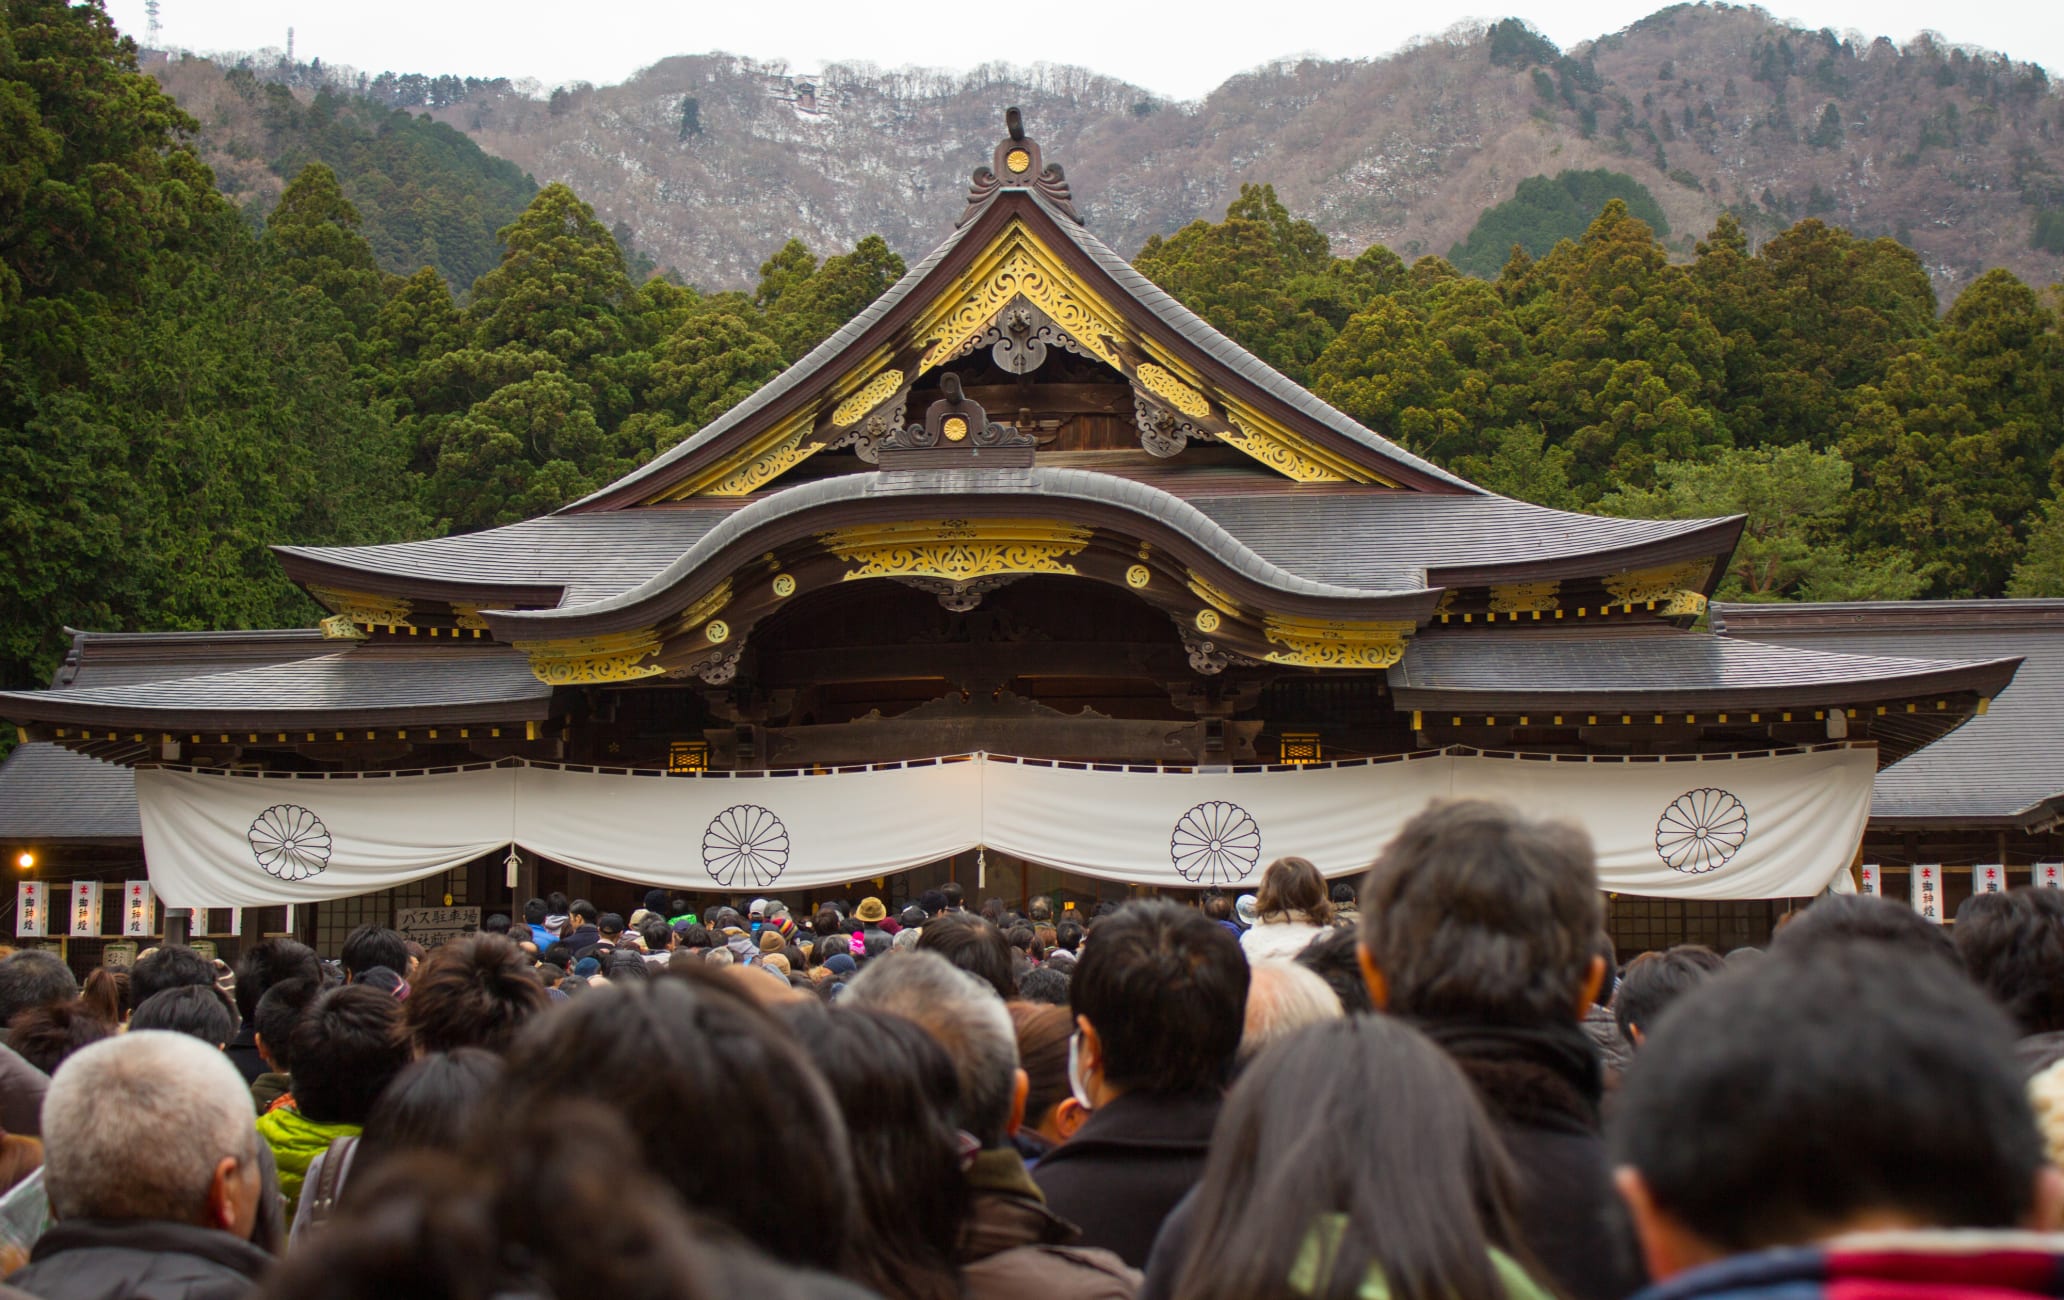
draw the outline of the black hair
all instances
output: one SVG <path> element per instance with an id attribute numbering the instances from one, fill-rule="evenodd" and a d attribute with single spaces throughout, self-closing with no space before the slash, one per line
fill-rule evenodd
<path id="1" fill-rule="evenodd" d="M 385 967 L 399 974 L 407 971 L 409 955 L 404 938 L 395 930 L 374 924 L 364 924 L 352 930 L 339 950 L 342 964 L 348 976 L 354 979 L 375 967 Z"/>
<path id="2" fill-rule="evenodd" d="M 276 982 L 259 1000 L 253 1012 L 253 1026 L 276 1072 L 291 1073 L 291 1047 L 293 1031 L 324 987 L 320 978 L 299 977 Z"/>
<path id="3" fill-rule="evenodd" d="M 1371 1012 L 1375 1009 L 1357 956 L 1358 936 L 1353 929 L 1336 927 L 1328 930 L 1305 946 L 1293 959 L 1296 964 L 1303 966 L 1320 976 L 1340 1000 L 1349 1015 Z"/>
<path id="4" fill-rule="evenodd" d="M 642 902 L 642 907 L 646 910 L 661 914 L 667 908 L 669 896 L 666 890 L 662 888 L 655 888 L 645 891 Z"/>
<path id="5" fill-rule="evenodd" d="M 1656 1019 L 1664 1009 L 1723 969 L 1724 961 L 1712 948 L 1688 943 L 1665 950 L 1642 953 L 1627 965 L 1612 1002 L 1615 1023 L 1629 1044 L 1636 1044 L 1635 1030 L 1645 1039 L 1653 1030 Z"/>
<path id="6" fill-rule="evenodd" d="M 920 893 L 917 898 L 917 903 L 929 916 L 936 915 L 945 909 L 946 899 L 944 892 L 938 889 L 928 889 Z"/>
<path id="7" fill-rule="evenodd" d="M 1337 908 L 1355 905 L 1357 900 L 1356 888 L 1351 882 L 1343 880 L 1331 884 L 1329 892 L 1329 901 Z"/>
<path id="8" fill-rule="evenodd" d="M 638 933 L 649 951 L 657 953 L 667 949 L 673 941 L 673 929 L 664 919 L 655 916 L 647 918 L 638 928 Z"/>
<path id="9" fill-rule="evenodd" d="M 497 913 L 487 917 L 483 922 L 481 928 L 483 932 L 501 935 L 507 935 L 512 927 L 512 920 L 507 914 Z"/>
<path id="10" fill-rule="evenodd" d="M 435 1052 L 418 1059 L 399 1072 L 380 1093 L 365 1122 L 361 1144 L 354 1160 L 352 1186 L 371 1160 L 409 1151 L 433 1150 L 458 1152 L 464 1145 L 481 1110 L 504 1073 L 502 1058 L 479 1048 L 463 1047 L 447 1052 Z"/>
<path id="11" fill-rule="evenodd" d="M 2064 1030 L 2064 891 L 2026 886 L 2004 893 L 1975 894 L 1957 911 L 1954 946 L 1969 976 L 2012 1017 L 2024 1036 Z"/>
<path id="12" fill-rule="evenodd" d="M 132 1005 L 140 1009 L 144 1002 L 159 992 L 175 988 L 204 986 L 213 990 L 216 977 L 212 961 L 195 949 L 182 945 L 162 944 L 141 954 L 130 970 Z"/>
<path id="13" fill-rule="evenodd" d="M 939 891 L 944 907 L 949 910 L 961 908 L 964 898 L 964 891 L 958 883 L 953 881 L 948 881 L 941 886 Z"/>
<path id="14" fill-rule="evenodd" d="M 504 1115 L 519 1115 L 558 1099 L 587 1098 L 603 1103 L 629 1122 L 648 1169 L 668 1182 L 690 1208 L 731 1226 L 766 1249 L 834 1273 L 843 1265 L 852 1241 L 856 1210 L 848 1135 L 829 1089 L 789 1032 L 721 975 L 698 961 L 668 966 L 661 977 L 590 990 L 528 1026 L 511 1051 L 502 1100 Z M 740 1170 L 780 1171 L 784 1190 L 780 1197 L 739 1195 Z M 811 1170 L 809 1177 L 787 1178 L 794 1170 Z"/>
<path id="15" fill-rule="evenodd" d="M 529 964 L 516 942 L 507 936 L 479 933 L 460 937 L 439 947 L 423 961 L 403 1009 L 403 1019 L 412 1042 L 419 1052 L 443 1052 L 468 1046 L 503 1051 L 522 1025 L 549 1005 L 543 986 L 531 973 Z"/>
<path id="16" fill-rule="evenodd" d="M 382 1090 L 409 1062 L 411 1051 L 400 1025 L 401 1008 L 392 996 L 376 989 L 354 984 L 326 991 L 311 1004 L 291 1033 L 290 1072 L 296 1108 L 308 1119 L 323 1124 L 363 1124 Z"/>
<path id="17" fill-rule="evenodd" d="M 189 1035 L 219 1049 L 227 1044 L 238 1028 L 238 1019 L 227 998 L 212 986 L 189 985 L 164 990 L 150 996 L 137 1005 L 129 1023 L 132 1030 L 165 1030 Z"/>
<path id="18" fill-rule="evenodd" d="M 1065 1007 L 1069 1005 L 1070 977 L 1062 971 L 1042 965 L 1027 972 L 1018 979 L 1017 999 L 1024 1002 Z"/>
<path id="19" fill-rule="evenodd" d="M 976 976 L 992 987 L 1005 1001 L 1014 996 L 1015 982 L 1010 945 L 1001 930 L 984 918 L 964 913 L 948 913 L 928 922 L 915 944 L 919 950 L 936 952 L 955 966 Z M 869 957 L 877 956 L 870 944 Z"/>
<path id="20" fill-rule="evenodd" d="M 1706 982 L 1663 1016 L 1622 1081 L 1610 1130 L 1614 1162 L 1638 1169 L 1656 1206 L 1706 1243 L 1731 1254 L 1814 1241 L 1867 1215 L 1890 1212 L 1932 1228 L 2007 1228 L 2026 1217 L 2046 1154 L 2013 1055 L 2013 1027 L 1970 982 L 1896 944 L 1854 938 L 1776 945 L 1768 958 Z"/>
<path id="21" fill-rule="evenodd" d="M 16 952 L 0 961 L 0 1023 L 11 1022 L 16 1014 L 30 1008 L 56 1002 L 68 1001 L 78 996 L 79 986 L 68 966 L 55 953 L 31 949 Z"/>
<path id="22" fill-rule="evenodd" d="M 681 946 L 691 948 L 709 949 L 715 945 L 715 940 L 709 927 L 698 922 L 687 927 L 681 934 Z"/>
<path id="23" fill-rule="evenodd" d="M 1384 977 L 1390 1012 L 1414 1018 L 1526 1026 L 1571 1022 L 1579 1015 L 1595 937 L 1604 926 L 1592 844 L 1584 831 L 1566 823 L 1535 820 L 1494 801 L 1464 800 L 1434 805 L 1410 819 L 1379 855 L 1362 888 L 1361 943 Z"/>
<path id="24" fill-rule="evenodd" d="M 545 900 L 538 898 L 531 898 L 523 904 L 523 917 L 525 925 L 542 925 L 549 913 Z"/>
<path id="25" fill-rule="evenodd" d="M 859 1280 L 891 1300 L 958 1300 L 961 1290 L 952 1259 L 971 1203 L 959 1162 L 958 1132 L 951 1118 L 958 1112 L 961 1094 L 954 1061 L 923 1028 L 900 1016 L 868 1009 L 844 1009 L 808 1020 L 811 1055 L 837 1100 L 852 1145 L 862 1225 L 853 1271 Z"/>
<path id="26" fill-rule="evenodd" d="M 610 953 L 604 965 L 604 972 L 611 980 L 628 979 L 638 980 L 650 978 L 653 970 L 640 953 L 626 949 Z"/>
<path id="27" fill-rule="evenodd" d="M 1073 953 L 1079 949 L 1084 932 L 1083 927 L 1078 923 L 1071 921 L 1063 921 L 1056 928 L 1056 946 Z"/>
<path id="28" fill-rule="evenodd" d="M 314 950 L 292 938 L 281 936 L 266 939 L 244 950 L 235 964 L 235 1003 L 240 1019 L 247 1022 L 252 1021 L 259 1001 L 267 990 L 283 980 L 298 978 L 321 979 L 321 964 Z"/>
<path id="29" fill-rule="evenodd" d="M 567 894 L 560 891 L 552 891 L 547 897 L 548 915 L 568 915 L 570 907 Z"/>
<path id="30" fill-rule="evenodd" d="M 598 922 L 600 914 L 595 905 L 586 899 L 574 900 L 568 914 L 578 922 L 589 924 L 594 924 Z"/>
<path id="31" fill-rule="evenodd" d="M 1215 1090 L 1226 1084 L 1242 1032 L 1250 968 L 1237 942 L 1226 929 L 1191 908 L 1156 900 L 1129 903 L 1101 921 L 1070 977 L 1071 1011 L 1091 1021 L 1102 1044 L 1103 1072 L 1107 1081 L 1123 1089 L 1156 1092 Z"/>
<path id="32" fill-rule="evenodd" d="M 1387 1017 L 1361 1016 L 1324 1022 L 1272 1045 L 1248 1064 L 1221 1111 L 1195 1205 L 1191 1249 L 1173 1293 L 1195 1300 L 1329 1300 L 1379 1292 L 1396 1300 L 1442 1300 L 1507 1294 L 1491 1252 L 1520 1253 L 1509 1211 L 1515 1176 L 1492 1123 L 1465 1076 L 1446 1054 L 1404 1022 Z M 1299 1285 L 1292 1281 L 1315 1253 L 1316 1274 Z M 1335 1225 L 1319 1252 L 1310 1250 L 1323 1225 Z M 1090 958 L 1105 941 L 1100 930 Z"/>
<path id="33" fill-rule="evenodd" d="M 1837 895 L 1819 898 L 1802 911 L 1791 914 L 1774 934 L 1771 947 L 1774 952 L 1860 938 L 1893 944 L 1917 956 L 1936 959 L 1953 966 L 1959 965 L 1954 944 L 1942 927 L 1921 917 L 1909 906 L 1879 896 Z"/>

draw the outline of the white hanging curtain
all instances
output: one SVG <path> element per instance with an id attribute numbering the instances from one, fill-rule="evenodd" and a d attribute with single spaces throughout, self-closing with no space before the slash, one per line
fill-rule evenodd
<path id="1" fill-rule="evenodd" d="M 807 890 L 906 870 L 980 845 L 1081 875 L 1150 886 L 1252 888 L 1273 858 L 1301 854 L 1331 877 L 1363 871 L 1403 822 L 1437 799 L 1490 798 L 1583 826 L 1596 844 L 1601 887 L 1630 894 L 1707 899 L 1815 896 L 1850 862 L 1867 820 L 1876 755 L 1870 747 L 1825 746 L 1814 750 L 1700 759 L 1590 760 L 1448 752 L 1307 767 L 1205 772 L 1105 769 L 980 754 L 839 773 L 661 775 L 525 764 L 385 777 L 277 776 L 139 769 L 137 787 L 150 880 L 168 906 L 250 906 L 318 901 L 388 889 L 514 844 L 592 873 L 661 887 L 757 894 L 784 887 Z"/>

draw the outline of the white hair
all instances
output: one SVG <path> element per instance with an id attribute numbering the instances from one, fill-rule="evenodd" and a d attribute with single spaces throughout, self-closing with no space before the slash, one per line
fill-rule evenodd
<path id="1" fill-rule="evenodd" d="M 1243 1032 L 1235 1058 L 1243 1064 L 1273 1042 L 1312 1024 L 1344 1017 L 1345 1011 L 1339 998 L 1318 974 L 1293 961 L 1272 959 L 1255 962 L 1251 969 Z"/>
<path id="2" fill-rule="evenodd" d="M 890 952 L 872 960 L 849 985 L 841 1004 L 904 1016 L 926 1030 L 954 1060 L 962 1091 L 961 1126 L 987 1145 L 1001 1140 L 1009 1118 L 1019 1060 L 1015 1028 L 1005 1004 L 992 986 L 928 950 Z"/>
<path id="3" fill-rule="evenodd" d="M 247 1085 L 223 1053 L 188 1035 L 165 1031 L 138 1030 L 97 1042 L 68 1057 L 52 1079 L 42 1111 L 45 1183 L 52 1211 L 58 1219 L 91 1218 L 201 1222 L 217 1164 L 226 1156 L 248 1165 L 256 1160 L 258 1139 Z"/>

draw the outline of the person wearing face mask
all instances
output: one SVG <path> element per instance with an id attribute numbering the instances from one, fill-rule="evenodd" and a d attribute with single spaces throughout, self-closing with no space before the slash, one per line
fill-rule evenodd
<path id="1" fill-rule="evenodd" d="M 1250 972 L 1237 940 L 1197 909 L 1161 902 L 1137 902 L 1097 921 L 1071 978 L 1070 996 L 1076 1031 L 1071 1043 L 1070 1079 L 1076 1101 L 1091 1113 L 1077 1133 L 1041 1160 L 1034 1176 L 1053 1212 L 1084 1227 L 1084 1243 L 1107 1248 L 1135 1267 L 1144 1266 L 1163 1219 L 1199 1179 L 1243 1031 Z"/>

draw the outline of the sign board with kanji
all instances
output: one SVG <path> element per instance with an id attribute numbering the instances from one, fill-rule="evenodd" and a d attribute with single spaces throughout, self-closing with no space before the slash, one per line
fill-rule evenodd
<path id="1" fill-rule="evenodd" d="M 103 889 L 99 881 L 82 881 L 73 883 L 71 891 L 69 934 L 73 937 L 98 938 L 101 934 Z"/>
<path id="2" fill-rule="evenodd" d="M 1941 868 L 1939 864 L 1916 864 L 1911 869 L 1911 902 L 1915 911 L 1928 921 L 1937 924 L 1943 923 L 1941 891 Z"/>
<path id="3" fill-rule="evenodd" d="M 102 966 L 109 969 L 126 970 L 134 966 L 140 948 L 135 942 L 109 942 L 104 946 L 102 954 Z"/>
<path id="4" fill-rule="evenodd" d="M 430 950 L 448 940 L 478 931 L 481 919 L 481 909 L 477 907 L 422 907 L 397 909 L 394 928 L 406 938 L 413 940 Z"/>
<path id="5" fill-rule="evenodd" d="M 2003 865 L 1993 864 L 1979 864 L 1972 867 L 1972 894 L 2005 892 L 2007 888 L 2005 869 Z"/>
<path id="6" fill-rule="evenodd" d="M 17 920 L 16 937 L 45 937 L 48 933 L 48 883 L 39 881 L 24 881 L 17 884 Z"/>
<path id="7" fill-rule="evenodd" d="M 1867 896 L 1879 896 L 1881 892 L 1880 864 L 1862 864 L 1859 868 L 1858 893 Z"/>
<path id="8" fill-rule="evenodd" d="M 2064 888 L 2064 863 L 2054 862 L 2037 863 L 2033 869 L 2033 884 L 2039 887 L 2056 888 Z"/>
<path id="9" fill-rule="evenodd" d="M 155 897 L 151 886 L 147 880 L 130 880 L 124 884 L 124 905 L 123 934 L 125 938 L 148 938 L 155 933 Z"/>

